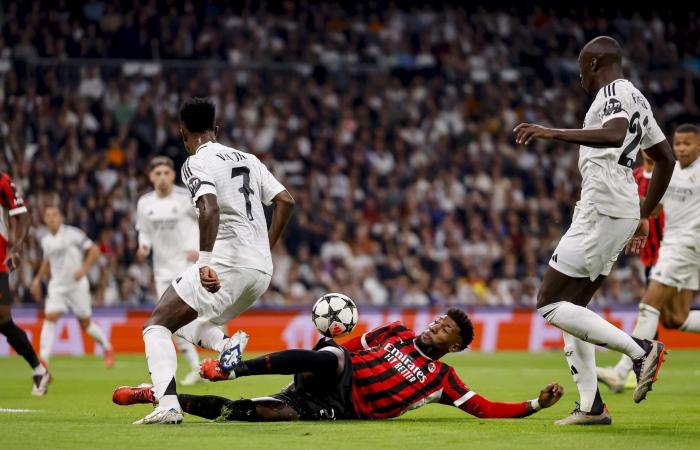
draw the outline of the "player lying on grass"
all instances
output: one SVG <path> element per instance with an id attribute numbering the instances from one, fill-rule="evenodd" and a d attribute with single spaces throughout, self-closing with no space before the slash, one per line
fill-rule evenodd
<path id="1" fill-rule="evenodd" d="M 460 379 L 453 368 L 439 361 L 444 355 L 465 349 L 473 340 L 473 327 L 467 315 L 459 309 L 450 309 L 446 314 L 435 319 L 424 332 L 418 335 L 398 322 L 375 329 L 340 346 L 331 339 L 322 338 L 313 350 L 287 350 L 243 361 L 238 357 L 229 359 L 226 351 L 219 361 L 209 359 L 202 362 L 201 375 L 215 382 L 248 376 L 271 374 L 294 374 L 294 381 L 279 393 L 269 397 L 239 400 L 231 400 L 221 397 L 178 394 L 178 401 L 185 412 L 209 419 L 248 421 L 277 421 L 339 419 L 389 419 L 429 403 L 451 405 L 480 418 L 520 418 L 555 404 L 563 394 L 563 387 L 556 383 L 548 384 L 535 399 L 516 403 L 492 402 L 470 390 Z M 113 401 L 118 404 L 153 403 L 154 399 L 150 384 L 137 387 L 120 387 L 113 392 Z"/>

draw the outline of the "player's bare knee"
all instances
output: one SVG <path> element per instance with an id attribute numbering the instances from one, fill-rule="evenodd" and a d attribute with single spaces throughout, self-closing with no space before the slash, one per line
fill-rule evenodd
<path id="1" fill-rule="evenodd" d="M 87 330 L 87 329 L 89 326 L 91 321 L 90 318 L 86 318 L 84 319 L 78 319 L 80 325 L 83 330 Z"/>
<path id="2" fill-rule="evenodd" d="M 49 313 L 45 315 L 45 320 L 51 322 L 57 322 L 61 315 L 60 313 Z"/>
<path id="3" fill-rule="evenodd" d="M 685 322 L 687 318 L 680 314 L 670 313 L 662 313 L 660 319 L 660 320 L 665 329 L 680 329 Z"/>

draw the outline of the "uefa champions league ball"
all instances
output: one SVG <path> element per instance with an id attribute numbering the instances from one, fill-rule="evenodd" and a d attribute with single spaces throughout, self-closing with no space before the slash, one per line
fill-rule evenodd
<path id="1" fill-rule="evenodd" d="M 325 336 L 333 338 L 340 337 L 350 333 L 357 323 L 358 319 L 358 313 L 357 308 L 353 301 L 348 297 L 339 293 L 328 293 L 317 300 L 312 309 L 312 322 L 319 332 Z"/>

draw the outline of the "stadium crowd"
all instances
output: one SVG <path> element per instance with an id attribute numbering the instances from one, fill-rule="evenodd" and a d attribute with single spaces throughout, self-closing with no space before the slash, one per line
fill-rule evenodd
<path id="1" fill-rule="evenodd" d="M 580 185 L 576 147 L 542 141 L 527 148 L 515 147 L 510 130 L 521 121 L 579 128 L 589 103 L 578 85 L 577 52 L 586 40 L 598 34 L 618 35 L 626 51 L 627 73 L 653 103 L 657 120 L 667 132 L 680 122 L 700 122 L 700 21 L 692 14 L 682 27 L 668 24 L 658 15 L 607 20 L 582 10 L 576 23 L 557 11 L 466 11 L 458 8 L 401 10 L 396 7 L 361 6 L 350 12 L 337 6 L 287 2 L 269 10 L 235 9 L 212 1 L 185 3 L 170 1 L 102 2 L 93 0 L 82 3 L 59 1 L 48 14 L 40 2 L 4 3 L 0 20 L 0 115 L 1 163 L 20 186 L 30 207 L 33 226 L 22 265 L 16 275 L 17 302 L 32 302 L 26 288 L 40 262 L 41 206 L 58 198 L 67 222 L 84 229 L 100 246 L 102 257 L 89 275 L 98 305 L 138 305 L 155 302 L 149 264 L 136 262 L 135 206 L 138 196 L 149 190 L 146 169 L 149 158 L 161 154 L 171 156 L 179 168 L 186 156 L 178 131 L 178 105 L 187 96 L 211 96 L 217 103 L 220 142 L 257 154 L 297 199 L 297 209 L 281 244 L 274 249 L 275 275 L 262 305 L 305 305 L 326 291 L 344 292 L 360 304 L 413 306 L 430 305 L 533 305 L 541 273 L 570 218 Z M 644 274 L 635 258 L 622 258 L 595 301 L 599 304 L 631 303 L 641 297 Z"/>

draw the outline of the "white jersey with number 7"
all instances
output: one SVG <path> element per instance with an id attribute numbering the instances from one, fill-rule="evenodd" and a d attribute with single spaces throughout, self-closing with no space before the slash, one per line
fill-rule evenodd
<path id="1" fill-rule="evenodd" d="M 189 190 L 195 204 L 200 197 L 206 194 L 213 194 L 217 197 L 220 219 L 217 238 L 213 250 L 213 259 L 223 266 L 251 268 L 271 275 L 273 269 L 268 237 L 268 230 L 263 205 L 270 205 L 274 197 L 285 189 L 255 155 L 213 142 L 207 142 L 201 146 L 186 160 L 181 171 L 182 180 Z"/>

